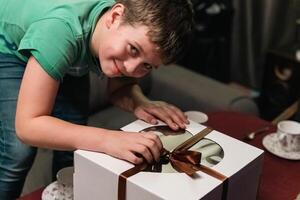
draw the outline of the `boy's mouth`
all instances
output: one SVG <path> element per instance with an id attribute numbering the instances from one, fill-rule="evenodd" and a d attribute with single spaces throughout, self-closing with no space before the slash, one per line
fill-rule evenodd
<path id="1" fill-rule="evenodd" d="M 120 76 L 124 76 L 124 75 L 120 70 L 115 59 L 113 60 L 114 66 L 115 70 L 114 68 L 115 74 L 115 75 Z"/>

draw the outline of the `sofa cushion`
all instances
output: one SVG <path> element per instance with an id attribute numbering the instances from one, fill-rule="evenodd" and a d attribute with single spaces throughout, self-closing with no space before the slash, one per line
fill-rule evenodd
<path id="1" fill-rule="evenodd" d="M 106 108 L 89 116 L 88 123 L 89 126 L 99 127 L 108 129 L 117 130 L 135 120 L 136 118 L 133 114 L 125 111 L 117 107 L 111 106 L 110 106 Z"/>

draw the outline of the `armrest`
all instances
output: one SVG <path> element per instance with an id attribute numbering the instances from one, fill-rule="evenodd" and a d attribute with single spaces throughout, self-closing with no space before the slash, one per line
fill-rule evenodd
<path id="1" fill-rule="evenodd" d="M 207 112 L 221 110 L 228 110 L 249 113 L 254 115 L 258 115 L 258 110 L 257 106 L 253 100 L 236 89 L 228 86 L 222 83 L 199 74 L 186 69 L 177 65 L 170 65 L 168 66 L 164 66 L 152 72 L 151 77 L 152 81 L 151 86 L 151 90 L 149 95 L 150 99 L 154 99 L 166 101 L 178 106 L 183 110 L 197 110 Z"/>

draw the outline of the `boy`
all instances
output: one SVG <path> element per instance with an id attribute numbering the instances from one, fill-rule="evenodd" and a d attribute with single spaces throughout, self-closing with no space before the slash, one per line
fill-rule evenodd
<path id="1" fill-rule="evenodd" d="M 82 149 L 101 152 L 137 164 L 144 161 L 151 162 L 159 159 L 162 144 L 158 137 L 152 133 L 143 134 L 123 132 L 85 126 L 86 118 L 83 112 L 72 105 L 66 97 L 64 87 L 67 73 L 76 76 L 82 76 L 90 70 L 103 74 L 110 78 L 108 88 L 111 101 L 116 105 L 135 114 L 139 118 L 153 124 L 157 123 L 156 118 L 160 119 L 165 122 L 173 129 L 184 128 L 188 121 L 182 112 L 174 106 L 163 102 L 151 101 L 143 95 L 138 85 L 133 81 L 122 81 L 122 76 L 137 78 L 144 76 L 154 68 L 175 61 L 182 53 L 191 30 L 192 18 L 191 4 L 186 0 L 119 0 L 115 2 L 111 0 L 50 0 L 46 1 L 32 0 L 2 0 L 0 8 L 0 156 L 0 200 L 15 199 L 20 194 L 26 175 L 32 164 L 36 149 L 28 145 L 50 148 L 58 150 L 67 150 Z M 68 159 L 59 159 L 63 163 Z M 20 17 L 15 17 L 17 12 Z"/>

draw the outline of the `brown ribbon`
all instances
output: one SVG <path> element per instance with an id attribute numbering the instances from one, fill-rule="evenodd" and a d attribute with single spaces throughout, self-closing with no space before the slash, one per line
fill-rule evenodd
<path id="1" fill-rule="evenodd" d="M 156 171 L 156 172 L 160 171 L 163 164 L 170 162 L 172 166 L 175 170 L 179 172 L 183 172 L 190 176 L 191 176 L 197 171 L 201 171 L 222 181 L 226 181 L 227 177 L 212 169 L 207 167 L 200 164 L 201 158 L 201 153 L 199 152 L 187 150 L 191 147 L 198 142 L 213 130 L 208 127 L 203 130 L 189 139 L 178 146 L 171 152 L 164 150 L 158 163 L 152 164 L 143 163 L 132 168 L 124 172 L 119 175 L 118 190 L 118 200 L 126 200 L 126 179 L 142 171 Z"/>

